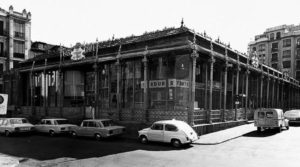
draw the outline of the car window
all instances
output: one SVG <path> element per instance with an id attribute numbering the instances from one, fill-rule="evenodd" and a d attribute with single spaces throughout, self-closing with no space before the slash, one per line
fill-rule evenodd
<path id="1" fill-rule="evenodd" d="M 273 112 L 266 112 L 266 117 L 269 118 L 273 118 Z"/>
<path id="2" fill-rule="evenodd" d="M 52 124 L 50 120 L 46 120 L 45 124 L 50 125 Z"/>
<path id="3" fill-rule="evenodd" d="M 165 131 L 177 131 L 178 129 L 175 125 L 167 124 L 165 126 Z"/>
<path id="4" fill-rule="evenodd" d="M 96 123 L 94 122 L 89 122 L 88 125 L 88 127 L 96 127 Z"/>
<path id="5" fill-rule="evenodd" d="M 151 128 L 153 130 L 163 130 L 163 124 L 153 124 Z"/>
<path id="6" fill-rule="evenodd" d="M 88 127 L 88 121 L 84 121 L 86 122 L 83 122 L 83 127 Z"/>
<path id="7" fill-rule="evenodd" d="M 104 120 L 106 121 L 101 121 L 104 127 L 113 126 L 114 125 L 112 121 L 113 120 Z"/>
<path id="8" fill-rule="evenodd" d="M 264 118 L 265 117 L 265 113 L 263 112 L 258 112 L 258 117 L 260 118 Z"/>
<path id="9" fill-rule="evenodd" d="M 3 121 L 3 119 L 0 119 L 0 125 L 2 125 Z"/>
<path id="10" fill-rule="evenodd" d="M 12 124 L 17 124 L 28 123 L 28 120 L 26 119 L 11 119 L 10 122 Z"/>
<path id="11" fill-rule="evenodd" d="M 8 124 L 8 120 L 6 118 L 3 122 L 3 125 L 7 125 Z"/>
<path id="12" fill-rule="evenodd" d="M 55 123 L 59 125 L 62 124 L 68 124 L 68 120 L 56 120 Z"/>

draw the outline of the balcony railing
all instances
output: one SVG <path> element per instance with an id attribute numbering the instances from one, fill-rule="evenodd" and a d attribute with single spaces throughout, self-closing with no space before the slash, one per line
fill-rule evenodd
<path id="1" fill-rule="evenodd" d="M 15 32 L 14 35 L 15 38 L 19 38 L 24 39 L 25 38 L 25 34 L 20 32 Z"/>

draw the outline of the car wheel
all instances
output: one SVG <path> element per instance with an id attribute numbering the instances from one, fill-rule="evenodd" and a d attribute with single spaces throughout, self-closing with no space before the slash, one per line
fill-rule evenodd
<path id="1" fill-rule="evenodd" d="M 280 134 L 282 130 L 282 126 L 281 125 L 278 129 L 278 131 Z"/>
<path id="2" fill-rule="evenodd" d="M 5 132 L 5 136 L 7 137 L 10 136 L 10 133 L 7 129 Z"/>
<path id="3" fill-rule="evenodd" d="M 96 135 L 95 133 L 95 139 L 99 141 L 103 138 L 102 137 L 101 135 L 97 133 Z"/>
<path id="4" fill-rule="evenodd" d="M 55 136 L 55 133 L 52 129 L 51 131 L 50 129 L 49 134 L 51 137 Z"/>
<path id="5" fill-rule="evenodd" d="M 142 136 L 140 137 L 140 141 L 143 145 L 144 144 L 148 143 L 148 140 L 146 136 Z"/>
<path id="6" fill-rule="evenodd" d="M 78 137 L 77 136 L 76 132 L 72 131 L 74 132 L 71 132 L 71 136 L 74 138 Z"/>
<path id="7" fill-rule="evenodd" d="M 257 127 L 257 131 L 260 132 L 262 131 L 262 128 L 261 127 Z"/>
<path id="8" fill-rule="evenodd" d="M 181 143 L 180 140 L 176 139 L 173 139 L 171 142 L 173 146 L 177 148 L 181 147 Z"/>

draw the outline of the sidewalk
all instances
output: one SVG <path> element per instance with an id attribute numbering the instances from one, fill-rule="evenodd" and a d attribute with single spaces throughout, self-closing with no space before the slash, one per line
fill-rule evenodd
<path id="1" fill-rule="evenodd" d="M 253 123 L 250 122 L 249 124 L 242 125 L 235 127 L 219 131 L 207 134 L 200 136 L 200 139 L 195 142 L 194 143 L 194 144 L 203 145 L 214 145 L 226 142 L 227 141 L 237 138 L 245 134 L 256 130 Z"/>

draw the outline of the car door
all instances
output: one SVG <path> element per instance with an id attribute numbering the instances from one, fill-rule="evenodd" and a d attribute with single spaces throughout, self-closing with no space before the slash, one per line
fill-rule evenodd
<path id="1" fill-rule="evenodd" d="M 83 121 L 82 124 L 83 125 L 79 127 L 77 133 L 79 136 L 87 136 L 88 135 L 88 131 L 89 127 L 88 128 L 89 121 Z"/>
<path id="2" fill-rule="evenodd" d="M 92 121 L 89 121 L 88 126 L 87 132 L 87 136 L 91 136 L 91 137 L 95 135 L 96 132 L 97 134 L 97 126 L 96 122 Z"/>
<path id="3" fill-rule="evenodd" d="M 52 126 L 52 121 L 50 120 L 46 120 L 43 128 L 43 132 L 49 132 L 51 129 L 53 125 Z"/>
<path id="4" fill-rule="evenodd" d="M 165 124 L 164 137 L 164 142 L 170 142 L 172 138 L 173 140 L 173 138 L 178 139 L 182 137 L 178 135 L 181 135 L 179 134 L 178 133 L 178 129 L 175 125 L 169 124 Z"/>
<path id="5" fill-rule="evenodd" d="M 151 126 L 150 131 L 149 129 L 147 136 L 148 134 L 148 139 L 151 141 L 159 141 L 163 142 L 164 134 L 164 124 L 160 123 L 155 123 Z"/>
<path id="6" fill-rule="evenodd" d="M 35 128 L 38 132 L 42 132 L 43 127 L 45 123 L 45 120 L 41 120 L 38 124 L 35 125 Z"/>

